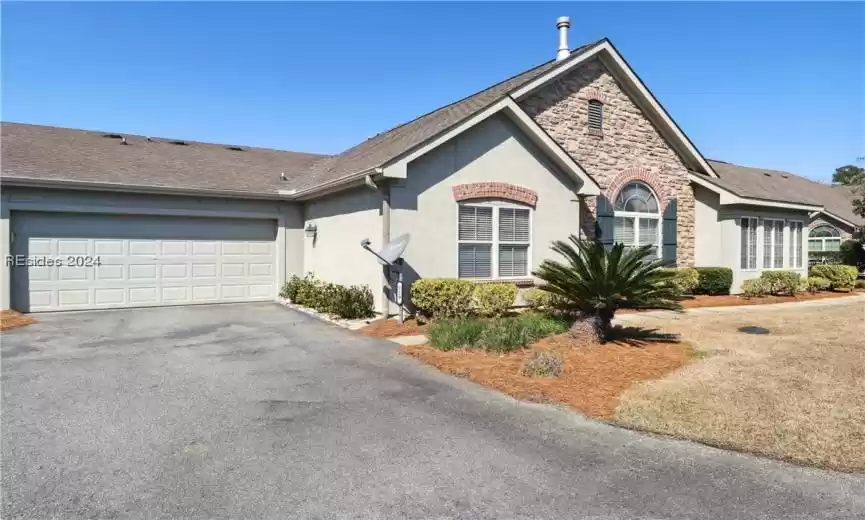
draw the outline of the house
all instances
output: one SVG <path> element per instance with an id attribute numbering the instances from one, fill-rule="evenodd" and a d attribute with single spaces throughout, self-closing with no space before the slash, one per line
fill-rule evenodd
<path id="1" fill-rule="evenodd" d="M 41 311 L 272 300 L 288 276 L 310 272 L 333 283 L 370 285 L 380 308 L 394 310 L 383 269 L 359 243 L 369 237 L 374 248 L 406 232 L 412 236 L 404 257 L 409 282 L 418 277 L 463 277 L 479 281 L 510 280 L 524 287 L 532 284 L 531 270 L 550 255 L 549 242 L 573 234 L 632 245 L 649 244 L 660 257 L 683 266 L 728 266 L 735 272 L 734 287 L 768 269 L 791 269 L 806 275 L 809 250 L 835 249 L 863 220 L 851 212 L 851 193 L 780 171 L 747 168 L 705 158 L 608 39 L 568 50 L 568 18 L 557 20 L 560 42 L 556 58 L 331 156 L 11 123 L 2 126 L 2 153 L 0 253 L 10 255 L 0 279 L 0 305 L 24 311 Z"/>

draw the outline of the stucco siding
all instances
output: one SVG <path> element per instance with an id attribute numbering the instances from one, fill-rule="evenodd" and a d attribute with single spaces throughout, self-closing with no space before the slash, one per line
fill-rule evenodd
<path id="1" fill-rule="evenodd" d="M 506 183 L 528 189 L 537 194 L 536 208 L 532 215 L 531 268 L 538 266 L 543 259 L 552 256 L 549 247 L 552 241 L 579 233 L 579 215 L 576 182 L 553 168 L 534 146 L 505 115 L 493 117 L 409 164 L 407 178 L 391 188 L 392 214 L 392 236 L 411 232 L 412 239 L 405 256 L 408 270 L 412 277 L 456 277 L 458 273 L 457 214 L 458 208 L 453 189 L 456 185 L 490 182 Z"/>
<path id="2" fill-rule="evenodd" d="M 700 186 L 692 185 L 695 197 L 695 266 L 702 267 L 727 266 L 723 253 L 725 246 L 723 241 L 724 237 L 722 231 L 723 225 L 719 218 L 718 210 L 720 206 L 718 194 Z M 726 244 L 727 247 L 732 247 L 732 244 Z M 738 243 L 734 246 L 738 248 Z"/>
<path id="3" fill-rule="evenodd" d="M 304 248 L 304 272 L 311 272 L 317 277 L 326 281 L 347 285 L 368 285 L 373 292 L 377 310 L 381 304 L 382 270 L 374 256 L 359 246 L 363 238 L 369 238 L 373 249 L 378 250 L 382 244 L 381 196 L 369 188 L 361 187 L 308 202 L 304 205 L 304 227 L 314 223 L 317 229 L 316 237 L 303 236 Z"/>

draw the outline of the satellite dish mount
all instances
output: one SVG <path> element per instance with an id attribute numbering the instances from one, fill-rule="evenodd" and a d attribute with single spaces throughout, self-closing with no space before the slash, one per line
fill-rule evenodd
<path id="1" fill-rule="evenodd" d="M 373 251 L 370 247 L 371 242 L 368 238 L 364 239 L 360 242 L 361 247 L 365 249 L 377 257 L 379 263 L 383 266 L 388 268 L 388 280 L 396 279 L 395 301 L 399 309 L 399 322 L 404 323 L 403 290 L 403 261 L 402 256 L 409 242 L 410 234 L 403 234 L 388 243 L 378 252 Z"/>

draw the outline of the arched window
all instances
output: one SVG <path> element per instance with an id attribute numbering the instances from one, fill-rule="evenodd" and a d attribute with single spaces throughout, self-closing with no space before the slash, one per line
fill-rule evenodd
<path id="1" fill-rule="evenodd" d="M 826 255 L 822 255 L 823 252 L 835 252 L 840 250 L 841 240 L 841 236 L 839 230 L 832 226 L 827 224 L 823 224 L 811 229 L 809 232 L 808 244 L 809 252 L 809 262 L 821 261 Z"/>
<path id="2" fill-rule="evenodd" d="M 593 99 L 593 100 L 588 101 L 588 128 L 590 131 L 599 132 L 599 133 L 603 131 L 603 104 L 601 101 Z"/>
<path id="3" fill-rule="evenodd" d="M 628 248 L 650 245 L 655 256 L 660 256 L 661 248 L 661 215 L 658 200 L 652 191 L 646 184 L 639 182 L 632 182 L 625 185 L 620 191 L 614 203 L 614 242 L 625 244 Z"/>

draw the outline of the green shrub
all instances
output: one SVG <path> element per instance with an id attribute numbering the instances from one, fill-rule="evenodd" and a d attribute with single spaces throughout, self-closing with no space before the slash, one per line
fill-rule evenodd
<path id="1" fill-rule="evenodd" d="M 521 375 L 534 378 L 541 377 L 547 378 L 560 376 L 563 370 L 563 359 L 561 355 L 554 352 L 539 350 L 534 350 L 532 354 L 525 359 L 520 370 Z"/>
<path id="2" fill-rule="evenodd" d="M 747 297 L 761 297 L 769 294 L 766 281 L 758 277 L 753 279 L 748 279 L 743 281 L 741 285 L 742 294 Z"/>
<path id="3" fill-rule="evenodd" d="M 504 353 L 513 351 L 522 348 L 529 343 L 533 339 L 529 329 L 522 325 L 520 321 L 516 319 L 500 318 L 494 318 L 487 321 L 484 326 L 477 343 L 481 347 L 488 351 Z"/>
<path id="4" fill-rule="evenodd" d="M 858 280 L 854 283 L 854 287 L 857 289 L 865 289 L 865 280 Z"/>
<path id="5" fill-rule="evenodd" d="M 375 315 L 373 296 L 370 289 L 365 286 L 344 286 L 325 282 L 317 279 L 310 273 L 303 278 L 293 275 L 280 291 L 280 295 L 288 299 L 293 303 L 311 308 L 321 312 L 332 314 L 345 319 L 357 319 L 371 317 Z"/>
<path id="6" fill-rule="evenodd" d="M 761 273 L 760 279 L 763 283 L 765 293 L 771 295 L 793 295 L 799 290 L 801 283 L 799 273 L 794 271 L 765 271 Z"/>
<path id="7" fill-rule="evenodd" d="M 535 311 L 549 311 L 555 309 L 561 297 L 539 288 L 530 288 L 521 295 L 523 300 L 529 308 Z"/>
<path id="8" fill-rule="evenodd" d="M 813 293 L 815 292 L 827 290 L 831 288 L 831 282 L 827 279 L 821 277 L 811 276 L 806 279 L 806 290 Z"/>
<path id="9" fill-rule="evenodd" d="M 663 271 L 671 273 L 673 276 L 671 280 L 673 284 L 681 294 L 691 294 L 695 290 L 699 283 L 699 274 L 697 270 L 693 268 L 683 267 L 685 268 L 664 268 Z"/>
<path id="10" fill-rule="evenodd" d="M 447 318 L 468 316 L 471 312 L 475 287 L 474 283 L 468 280 L 464 280 L 448 278 L 429 278 L 417 280 L 412 284 L 410 293 L 412 303 L 420 315 L 424 317 Z"/>
<path id="11" fill-rule="evenodd" d="M 515 318 L 528 332 L 528 334 L 531 342 L 551 335 L 563 333 L 568 330 L 569 324 L 565 319 L 541 312 L 526 312 Z"/>
<path id="12" fill-rule="evenodd" d="M 699 280 L 697 285 L 694 290 L 694 294 L 701 294 L 716 295 L 729 294 L 733 279 L 733 273 L 732 269 L 723 267 L 696 267 L 699 276 Z"/>
<path id="13" fill-rule="evenodd" d="M 858 269 L 853 266 L 841 265 L 819 264 L 813 266 L 810 271 L 810 276 L 825 278 L 830 282 L 831 289 L 852 289 L 858 275 Z"/>
<path id="14" fill-rule="evenodd" d="M 485 327 L 485 323 L 479 319 L 473 318 L 452 318 L 450 319 L 440 319 L 432 322 L 427 331 L 427 336 L 431 344 L 441 350 L 448 351 L 457 348 L 470 347 L 475 346 Z"/>
<path id="15" fill-rule="evenodd" d="M 509 283 L 494 283 L 477 285 L 474 291 L 474 298 L 477 311 L 481 316 L 496 317 L 502 317 L 512 306 L 515 299 L 517 290 L 516 285 Z"/>
<path id="16" fill-rule="evenodd" d="M 865 248 L 863 248 L 863 244 L 856 240 L 850 240 L 848 239 L 841 243 L 839 254 L 841 262 L 846 265 L 855 266 L 862 263 L 865 263 Z"/>

